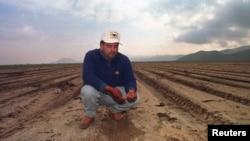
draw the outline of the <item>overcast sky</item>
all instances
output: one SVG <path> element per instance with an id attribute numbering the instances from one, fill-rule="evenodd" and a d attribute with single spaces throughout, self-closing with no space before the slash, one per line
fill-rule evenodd
<path id="1" fill-rule="evenodd" d="M 124 45 L 119 47 L 119 51 L 131 57 L 136 56 L 161 55 L 175 55 L 192 53 L 202 50 L 219 50 L 233 48 L 250 44 L 250 0 L 0 0 L 0 65 L 6 64 L 49 63 L 65 57 L 72 58 L 78 61 L 82 61 L 85 53 L 90 49 L 99 48 L 99 43 L 101 35 L 104 31 L 111 29 L 117 30 L 121 35 L 121 41 Z"/>

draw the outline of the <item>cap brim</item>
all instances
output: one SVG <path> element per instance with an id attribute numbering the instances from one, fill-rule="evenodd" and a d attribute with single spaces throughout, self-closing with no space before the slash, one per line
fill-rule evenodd
<path id="1" fill-rule="evenodd" d="M 106 43 L 117 43 L 121 45 L 123 44 L 121 43 L 116 41 L 112 41 L 102 40 Z"/>

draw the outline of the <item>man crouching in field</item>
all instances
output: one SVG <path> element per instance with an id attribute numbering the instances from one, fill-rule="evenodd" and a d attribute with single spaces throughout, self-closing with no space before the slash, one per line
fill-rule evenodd
<path id="1" fill-rule="evenodd" d="M 108 31 L 103 33 L 100 43 L 100 48 L 89 51 L 86 54 L 83 63 L 83 79 L 84 85 L 81 90 L 84 112 L 85 110 L 85 115 L 82 119 L 81 123 L 79 127 L 82 129 L 88 128 L 93 121 L 96 114 L 97 109 L 99 105 L 109 105 L 109 113 L 112 118 L 118 121 L 124 118 L 123 117 L 122 113 L 128 110 L 139 102 L 139 97 L 136 92 L 137 88 L 136 81 L 130 60 L 129 61 L 128 57 L 118 52 L 118 48 L 120 43 L 120 34 L 115 31 Z"/>

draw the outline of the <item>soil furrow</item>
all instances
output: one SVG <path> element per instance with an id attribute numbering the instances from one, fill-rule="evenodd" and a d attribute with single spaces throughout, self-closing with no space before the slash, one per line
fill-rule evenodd
<path id="1" fill-rule="evenodd" d="M 156 140 L 163 141 L 167 140 L 172 141 L 202 141 L 207 139 L 207 124 L 222 124 L 250 124 L 250 106 L 229 99 L 236 97 L 217 96 L 218 90 L 224 94 L 232 94 L 238 97 L 249 99 L 249 88 L 242 88 L 241 85 L 249 86 L 250 74 L 250 62 L 132 62 L 137 80 L 138 80 L 137 91 L 140 96 L 140 101 L 138 105 L 134 107 L 129 111 L 124 113 L 125 121 L 121 125 L 108 116 L 108 107 L 104 106 L 99 106 L 95 120 L 88 129 L 82 130 L 78 128 L 79 123 L 85 114 L 80 96 L 80 90 L 83 83 L 81 79 L 82 69 L 82 64 L 55 64 L 8 66 L 0 66 L 0 87 L 5 83 L 6 91 L 0 93 L 0 99 L 3 103 L 0 106 L 0 141 L 25 140 L 41 140 L 45 141 L 60 140 L 100 140 L 107 141 L 112 138 L 118 140 L 122 137 L 124 141 L 131 140 L 140 140 L 147 141 Z M 126 136 L 133 134 L 133 138 Z M 65 77 L 64 74 L 72 74 Z M 242 80 L 247 82 L 241 82 L 237 80 Z M 24 96 L 17 96 L 22 93 Z M 7 102 L 2 101 L 7 98 Z M 7 91 L 7 86 L 10 86 Z"/>
<path id="2" fill-rule="evenodd" d="M 199 117 L 200 118 L 201 118 L 208 123 L 215 123 L 226 124 L 230 124 L 232 123 L 227 120 L 223 119 L 222 118 L 217 116 L 212 113 L 209 112 L 205 109 L 194 103 L 188 99 L 187 99 L 183 97 L 173 90 L 165 85 L 163 85 L 159 83 L 158 82 L 137 70 L 136 69 L 135 73 L 137 76 L 150 86 L 154 88 L 165 97 L 169 100 L 173 102 L 175 104 L 180 107 L 185 111 L 189 113 L 195 118 Z M 197 120 L 199 120 L 198 118 Z"/>
<path id="3" fill-rule="evenodd" d="M 61 106 L 78 95 L 80 91 L 82 84 L 79 78 L 79 76 L 73 78 L 64 80 L 59 83 L 57 83 L 45 88 L 40 88 L 40 89 L 36 91 L 30 92 L 30 95 L 34 95 L 34 100 L 30 101 L 30 103 L 26 103 L 26 105 L 22 110 L 14 111 L 5 116 L 1 114 L 1 120 L 6 120 L 5 122 L 9 123 L 8 126 L 2 127 L 0 130 L 0 136 L 4 138 L 5 138 L 13 134 L 25 126 L 26 122 L 31 123 L 34 121 L 45 112 L 49 112 L 47 111 Z M 58 88 L 62 91 L 57 93 L 59 94 L 57 95 L 52 94 L 54 93 L 46 93 L 51 89 L 55 89 L 53 88 Z M 10 115 L 16 115 L 12 117 L 7 116 Z M 11 121 L 14 120 L 13 122 L 6 122 L 9 120 Z M 17 103 L 13 103 L 17 105 L 19 104 Z M 74 80 L 78 80 L 76 81 L 73 83 Z M 47 95 L 49 96 L 44 96 Z"/>
<path id="4" fill-rule="evenodd" d="M 215 71 L 207 70 L 210 68 L 205 69 L 189 68 L 182 67 L 184 68 L 170 68 L 162 66 L 152 66 L 152 68 L 154 68 L 158 70 L 162 70 L 182 73 L 188 75 L 193 75 L 195 74 L 201 76 L 207 76 L 211 78 L 215 78 L 225 80 L 235 81 L 239 82 L 250 83 L 250 79 L 246 79 L 246 78 L 250 78 L 250 75 L 245 73 L 246 74 L 234 73 L 230 73 L 224 72 L 220 70 Z"/>
<path id="5" fill-rule="evenodd" d="M 72 72 L 66 72 L 68 73 L 65 73 L 61 74 L 63 73 L 49 74 L 45 74 L 44 76 L 39 74 L 38 73 L 35 77 L 29 76 L 31 77 L 25 77 L 25 78 L 20 80 L 16 80 L 13 82 L 6 83 L 5 85 L 1 85 L 0 88 L 0 92 L 9 91 L 9 89 L 13 90 L 14 89 L 19 89 L 21 87 L 33 86 L 34 87 L 39 87 L 40 85 L 41 84 L 47 81 L 60 78 L 61 77 L 67 77 L 73 74 Z M 77 74 L 81 74 L 79 73 L 74 73 Z M 35 84 L 33 83 L 36 82 Z M 52 76 L 54 77 L 51 77 Z"/>
<path id="6" fill-rule="evenodd" d="M 42 89 L 46 89 L 52 87 L 53 87 L 65 81 L 68 81 L 73 79 L 78 78 L 81 76 L 79 75 L 73 75 L 73 76 L 69 74 L 70 75 L 65 76 L 61 77 L 63 76 L 58 76 L 55 78 L 50 78 L 49 80 L 45 80 L 41 82 L 35 84 L 40 86 L 32 90 L 26 92 L 20 93 L 19 93 L 16 95 L 10 95 L 12 96 L 1 98 L 3 97 L 3 93 L 1 96 L 0 104 L 2 104 L 8 102 L 10 100 L 23 96 L 28 95 L 32 93 L 34 93 Z M 59 79 L 59 80 L 59 81 L 55 83 L 56 79 Z M 64 79 L 60 80 L 61 78 L 62 78 Z M 39 84 L 41 83 L 42 85 Z"/>
<path id="7" fill-rule="evenodd" d="M 147 70 L 150 72 L 159 76 L 159 77 L 163 77 L 168 79 L 177 83 L 181 83 L 182 84 L 196 89 L 199 90 L 206 92 L 210 94 L 218 96 L 232 101 L 240 103 L 244 105 L 250 105 L 250 101 L 249 99 L 237 96 L 230 93 L 215 89 L 216 88 L 212 88 L 206 85 L 201 84 L 197 83 L 195 83 L 195 84 L 190 81 L 182 79 L 179 79 L 175 77 L 172 77 L 172 76 L 150 70 Z"/>
<path id="8" fill-rule="evenodd" d="M 202 75 L 212 77 L 218 78 L 226 80 L 237 81 L 239 82 L 250 83 L 250 80 L 249 79 L 245 79 L 249 77 L 247 76 L 241 77 L 238 75 L 231 75 L 227 74 L 225 76 L 225 74 L 223 75 L 218 72 L 208 73 L 209 72 L 195 71 L 189 71 L 185 70 L 184 72 L 189 73 L 200 75 Z"/>
<path id="9" fill-rule="evenodd" d="M 59 70 L 52 71 L 46 70 L 48 71 L 43 71 L 32 73 L 26 73 L 21 76 L 17 77 L 6 77 L 5 79 L 1 78 L 0 85 L 3 86 L 7 85 L 7 86 L 11 85 L 15 85 L 19 83 L 27 83 L 31 81 L 36 81 L 45 77 L 47 77 L 51 75 L 53 76 L 54 74 L 54 76 L 59 75 L 61 75 L 65 73 L 79 73 L 80 71 L 80 69 L 76 70 L 71 70 L 57 71 Z"/>
<path id="10" fill-rule="evenodd" d="M 219 78 L 214 76 L 205 76 L 207 75 L 197 73 L 195 74 L 191 72 L 180 71 L 172 70 L 166 70 L 167 72 L 171 72 L 171 73 L 189 77 L 202 80 L 215 83 L 222 84 L 234 87 L 243 88 L 245 88 L 250 89 L 250 87 L 249 83 L 248 83 L 237 81 L 228 80 L 223 78 Z"/>

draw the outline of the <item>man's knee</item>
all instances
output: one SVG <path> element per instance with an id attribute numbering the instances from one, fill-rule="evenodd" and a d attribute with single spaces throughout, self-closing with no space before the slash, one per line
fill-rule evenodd
<path id="1" fill-rule="evenodd" d="M 92 97 L 95 96 L 96 91 L 95 88 L 89 85 L 84 85 L 81 89 L 81 93 L 82 97 L 87 99 Z"/>

